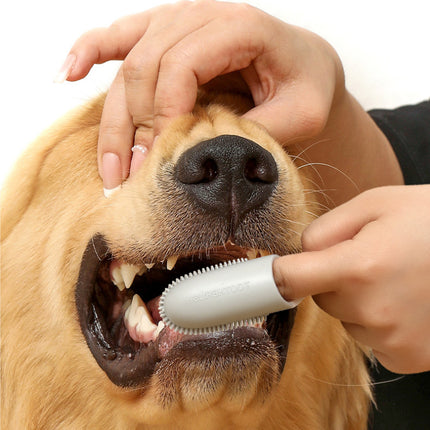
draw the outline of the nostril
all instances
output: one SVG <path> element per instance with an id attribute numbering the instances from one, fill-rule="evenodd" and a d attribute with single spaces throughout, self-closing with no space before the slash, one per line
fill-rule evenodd
<path id="1" fill-rule="evenodd" d="M 276 162 L 270 152 L 251 140 L 236 135 L 222 135 L 199 143 L 186 150 L 178 159 L 175 166 L 174 176 L 178 186 L 192 202 L 197 204 L 199 208 L 228 219 L 233 227 L 237 225 L 245 214 L 265 204 L 276 188 L 278 180 L 278 171 Z"/>
<path id="2" fill-rule="evenodd" d="M 193 152 L 192 152 L 181 159 L 177 166 L 176 174 L 179 181 L 184 184 L 192 185 L 209 183 L 215 180 L 218 175 L 219 170 L 217 162 L 212 157 L 195 157 Z"/>
<path id="3" fill-rule="evenodd" d="M 247 180 L 253 183 L 274 183 L 277 179 L 277 175 L 276 170 L 273 169 L 272 166 L 267 163 L 259 161 L 255 157 L 247 161 L 244 168 L 244 175 Z"/>
<path id="4" fill-rule="evenodd" d="M 212 181 L 217 177 L 218 173 L 218 167 L 216 161 L 212 159 L 207 159 L 202 165 L 202 178 L 198 181 L 201 183 L 207 183 Z"/>

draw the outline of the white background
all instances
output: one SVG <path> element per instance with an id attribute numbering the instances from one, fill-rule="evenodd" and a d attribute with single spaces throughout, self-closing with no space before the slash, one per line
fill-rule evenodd
<path id="1" fill-rule="evenodd" d="M 72 107 L 107 89 L 118 67 L 118 62 L 96 66 L 83 81 L 75 83 L 53 84 L 53 78 L 64 60 L 73 42 L 84 32 L 95 27 L 106 26 L 119 17 L 144 10 L 165 2 L 153 0 L 125 0 L 117 1 L 95 0 L 31 0 L 20 1 L 1 1 L 0 20 L 0 41 L 1 45 L 0 90 L 2 109 L 1 113 L 0 184 L 17 157 L 32 140 L 53 121 Z M 394 107 L 404 104 L 417 102 L 430 97 L 430 14 L 427 0 L 359 0 L 251 0 L 250 3 L 290 23 L 304 27 L 318 33 L 335 47 L 344 64 L 349 89 L 366 109 L 377 107 Z"/>

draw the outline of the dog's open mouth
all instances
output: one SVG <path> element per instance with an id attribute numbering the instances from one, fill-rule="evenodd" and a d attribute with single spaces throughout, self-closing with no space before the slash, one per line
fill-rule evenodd
<path id="1" fill-rule="evenodd" d="M 265 251 L 243 248 L 229 243 L 224 246 L 198 252 L 192 252 L 179 256 L 172 256 L 162 261 L 143 262 L 139 265 L 126 264 L 113 258 L 105 241 L 101 235 L 97 235 L 89 243 L 83 257 L 76 289 L 76 303 L 81 327 L 89 347 L 95 359 L 114 384 L 125 387 L 143 387 L 148 378 L 157 370 L 157 366 L 161 361 L 169 358 L 169 354 L 182 347 L 185 354 L 195 348 L 210 355 L 217 344 L 231 350 L 231 355 L 245 353 L 236 349 L 256 348 L 270 344 L 279 354 L 279 371 L 281 372 L 285 362 L 289 336 L 294 320 L 295 310 L 285 311 L 269 315 L 264 323 L 226 331 L 201 335 L 188 335 L 180 334 L 164 326 L 158 311 L 158 304 L 162 293 L 169 283 L 180 276 L 198 269 L 222 262 L 239 258 L 257 258 L 261 255 L 266 255 Z M 228 339 L 234 339 L 234 347 L 230 344 Z"/>

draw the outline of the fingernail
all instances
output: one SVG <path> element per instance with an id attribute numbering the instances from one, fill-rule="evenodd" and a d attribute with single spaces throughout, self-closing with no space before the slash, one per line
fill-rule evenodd
<path id="1" fill-rule="evenodd" d="M 104 153 L 102 160 L 102 173 L 104 193 L 105 197 L 109 197 L 115 192 L 121 188 L 122 179 L 121 166 L 119 158 L 117 154 L 113 153 Z"/>
<path id="2" fill-rule="evenodd" d="M 133 156 L 132 157 L 130 169 L 130 176 L 136 172 L 139 168 L 144 160 L 147 156 L 148 152 L 148 148 L 142 145 L 136 145 L 132 147 Z"/>
<path id="3" fill-rule="evenodd" d="M 76 62 L 77 58 L 75 54 L 69 54 L 66 58 L 66 59 L 54 78 L 54 83 L 63 83 L 70 75 Z"/>
<path id="4" fill-rule="evenodd" d="M 118 186 L 112 189 L 109 189 L 103 188 L 104 196 L 107 198 L 111 197 L 114 193 L 120 189 L 121 189 L 121 185 Z"/>

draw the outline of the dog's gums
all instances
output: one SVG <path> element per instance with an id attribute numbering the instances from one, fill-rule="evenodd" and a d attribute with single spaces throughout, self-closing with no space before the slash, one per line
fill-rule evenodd
<path id="1" fill-rule="evenodd" d="M 279 375 L 281 374 L 285 361 L 289 336 L 294 320 L 295 310 L 285 311 L 269 315 L 264 323 L 216 333 L 201 335 L 188 335 L 180 334 L 164 326 L 158 311 L 158 302 L 163 291 L 171 281 L 186 273 L 203 267 L 241 257 L 255 258 L 268 252 L 263 250 L 244 249 L 227 242 L 223 247 L 171 257 L 161 262 L 144 263 L 140 266 L 120 262 L 113 258 L 102 235 L 96 235 L 89 243 L 85 252 L 76 289 L 76 302 L 82 330 L 89 346 L 96 360 L 112 381 L 119 386 L 144 388 L 145 383 L 152 374 L 157 371 L 157 365 L 162 360 L 169 360 L 169 355 L 174 348 L 183 348 L 183 344 L 187 343 L 187 353 L 192 353 L 196 349 L 203 349 L 209 354 L 215 349 L 219 350 L 219 341 L 230 354 L 246 353 L 250 349 L 259 349 L 262 344 L 267 348 L 277 350 Z"/>

